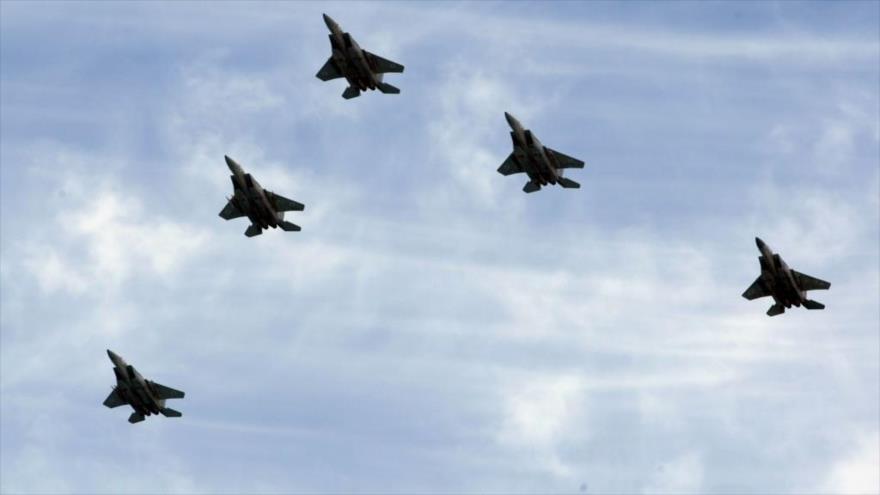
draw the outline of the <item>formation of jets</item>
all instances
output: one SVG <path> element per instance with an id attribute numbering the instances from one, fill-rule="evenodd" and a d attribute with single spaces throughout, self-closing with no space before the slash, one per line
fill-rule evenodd
<path id="1" fill-rule="evenodd" d="M 333 19 L 324 14 L 322 18 L 330 31 L 331 55 L 315 76 L 324 82 L 344 77 L 349 85 L 341 95 L 346 99 L 356 98 L 365 90 L 377 90 L 386 94 L 399 94 L 399 89 L 383 81 L 384 73 L 403 73 L 404 66 L 362 49 L 349 33 L 343 31 Z M 557 185 L 567 189 L 579 189 L 580 184 L 562 174 L 567 169 L 584 168 L 585 162 L 545 146 L 509 112 L 503 114 L 510 127 L 513 150 L 496 171 L 505 176 L 524 173 L 529 179 L 523 188 L 524 193 L 533 193 L 548 185 Z M 233 193 L 219 214 L 225 221 L 246 216 L 251 223 L 244 233 L 248 238 L 260 235 L 266 228 L 280 228 L 287 232 L 301 231 L 301 227 L 284 219 L 284 212 L 304 211 L 305 205 L 265 189 L 232 158 L 224 156 L 226 164 L 230 170 Z M 741 296 L 749 300 L 771 296 L 775 304 L 766 312 L 770 316 L 782 315 L 786 308 L 805 306 L 809 310 L 825 309 L 823 304 L 807 298 L 806 291 L 830 289 L 830 283 L 793 270 L 760 239 L 755 238 L 759 250 L 761 274 Z M 129 423 L 138 423 L 151 414 L 161 414 L 167 417 L 180 417 L 181 413 L 164 405 L 167 399 L 182 399 L 185 393 L 145 379 L 118 355 L 108 349 L 117 383 L 104 403 L 109 409 L 128 404 L 135 410 L 129 418 Z"/>

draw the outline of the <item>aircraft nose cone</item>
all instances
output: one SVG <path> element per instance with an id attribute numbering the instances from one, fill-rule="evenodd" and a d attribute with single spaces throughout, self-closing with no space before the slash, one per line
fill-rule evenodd
<path id="1" fill-rule="evenodd" d="M 227 165 L 230 170 L 234 173 L 235 173 L 237 169 L 240 169 L 240 166 L 232 159 L 228 156 L 224 154 L 224 158 Z"/>
<path id="2" fill-rule="evenodd" d="M 326 14 L 322 14 L 323 19 L 325 23 L 330 30 L 334 30 L 335 29 L 337 25 L 335 21 L 329 16 Z"/>
<path id="3" fill-rule="evenodd" d="M 755 240 L 756 244 L 759 249 L 763 249 L 767 246 L 766 245 L 760 238 L 756 237 Z"/>
<path id="4" fill-rule="evenodd" d="M 516 126 L 518 122 L 510 113 L 506 112 L 504 112 L 505 118 L 508 123 L 511 127 L 515 127 Z"/>
<path id="5" fill-rule="evenodd" d="M 110 359 L 114 364 L 120 362 L 121 360 L 120 356 L 108 349 L 107 350 L 107 354 Z"/>

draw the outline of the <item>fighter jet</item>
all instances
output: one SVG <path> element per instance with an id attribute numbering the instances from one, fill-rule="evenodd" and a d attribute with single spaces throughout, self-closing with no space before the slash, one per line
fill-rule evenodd
<path id="1" fill-rule="evenodd" d="M 184 397 L 184 392 L 173 389 L 152 381 L 144 379 L 134 367 L 128 364 L 118 355 L 108 349 L 107 353 L 114 366 L 113 370 L 116 376 L 117 384 L 102 404 L 109 408 L 113 408 L 127 404 L 131 406 L 135 412 L 130 415 L 128 421 L 133 424 L 143 421 L 146 416 L 160 413 L 166 417 L 181 417 L 181 413 L 165 406 L 166 399 L 179 399 Z"/>
<path id="2" fill-rule="evenodd" d="M 382 93 L 391 94 L 398 94 L 401 90 L 383 81 L 383 73 L 400 73 L 404 72 L 404 66 L 373 54 L 362 49 L 349 33 L 343 32 L 337 23 L 327 15 L 323 13 L 323 19 L 330 31 L 329 37 L 332 51 L 331 56 L 315 76 L 323 81 L 344 77 L 348 81 L 349 86 L 342 95 L 346 100 L 359 96 L 362 91 L 379 89 Z"/>
<path id="3" fill-rule="evenodd" d="M 530 180 L 524 185 L 523 192 L 530 193 L 540 190 L 543 185 L 552 184 L 558 184 L 564 188 L 579 188 L 580 184 L 570 179 L 563 177 L 563 168 L 584 168 L 584 162 L 568 156 L 544 146 L 532 132 L 523 128 L 519 121 L 510 114 L 505 111 L 505 117 L 512 130 L 510 134 L 513 142 L 513 151 L 498 169 L 499 173 L 506 176 L 519 173 L 526 173 Z"/>
<path id="4" fill-rule="evenodd" d="M 820 310 L 826 307 L 822 304 L 813 300 L 807 299 L 806 292 L 810 290 L 825 290 L 830 288 L 830 283 L 798 272 L 789 268 L 779 255 L 774 253 L 761 239 L 756 237 L 755 241 L 760 252 L 759 260 L 762 273 L 742 295 L 746 299 L 751 300 L 772 295 L 775 303 L 767 312 L 767 316 L 775 316 L 784 313 L 786 308 L 802 305 L 809 310 Z"/>
<path id="5" fill-rule="evenodd" d="M 304 211 L 304 205 L 264 189 L 251 175 L 244 172 L 241 166 L 229 157 L 225 155 L 225 161 L 232 172 L 231 179 L 233 185 L 234 193 L 218 216 L 227 220 L 247 216 L 252 223 L 244 233 L 248 238 L 261 234 L 263 229 L 280 227 L 285 231 L 300 231 L 302 227 L 283 220 L 285 211 Z"/>

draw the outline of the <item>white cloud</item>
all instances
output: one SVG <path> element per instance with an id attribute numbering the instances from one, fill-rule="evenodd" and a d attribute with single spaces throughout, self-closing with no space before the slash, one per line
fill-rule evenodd
<path id="1" fill-rule="evenodd" d="M 208 234 L 198 227 L 180 223 L 160 217 L 147 218 L 139 201 L 130 194 L 120 194 L 112 190 L 97 190 L 81 203 L 72 205 L 73 200 L 66 202 L 69 210 L 59 213 L 49 229 L 45 230 L 42 237 L 25 240 L 20 248 L 27 266 L 47 292 L 64 289 L 74 293 L 114 290 L 134 273 L 148 273 L 170 281 L 175 274 L 175 269 L 196 255 L 208 245 Z M 85 250 L 85 256 L 63 256 L 59 252 L 75 252 Z"/>
<path id="2" fill-rule="evenodd" d="M 634 29 L 624 23 L 592 23 L 577 19 L 536 23 L 532 20 L 502 15 L 482 15 L 464 14 L 459 17 L 459 23 L 469 34 L 493 45 L 504 47 L 513 53 L 525 46 L 561 47 L 589 47 L 592 51 L 612 49 L 635 53 L 683 59 L 701 60 L 718 59 L 739 60 L 751 63 L 797 64 L 836 64 L 842 61 L 873 60 L 880 54 L 880 47 L 875 42 L 858 39 L 824 39 L 818 36 L 790 35 L 759 36 L 752 33 L 744 34 L 695 33 L 655 27 Z"/>
<path id="3" fill-rule="evenodd" d="M 224 129 L 229 118 L 233 121 L 244 116 L 270 109 L 280 109 L 287 105 L 286 99 L 277 91 L 272 88 L 267 80 L 259 74 L 253 75 L 239 74 L 231 75 L 218 68 L 223 59 L 228 57 L 228 53 L 216 52 L 197 60 L 194 64 L 182 67 L 182 89 L 181 100 L 185 101 L 187 113 L 193 113 L 203 117 L 197 120 L 198 124 L 207 124 Z"/>
<path id="4" fill-rule="evenodd" d="M 545 492 L 587 484 L 609 491 L 706 492 L 751 467 L 747 486 L 782 491 L 804 475 L 801 465 L 785 464 L 795 447 L 811 465 L 826 465 L 826 427 L 861 419 L 873 376 L 877 284 L 861 275 L 876 260 L 877 174 L 865 167 L 865 134 L 877 135 L 873 115 L 854 100 L 816 125 L 798 126 L 818 114 L 814 106 L 779 124 L 766 152 L 852 156 L 852 173 L 875 180 L 867 185 L 733 182 L 724 186 L 753 200 L 734 213 L 697 204 L 708 228 L 620 223 L 617 210 L 631 201 L 668 217 L 683 213 L 667 204 L 701 185 L 683 175 L 644 198 L 612 197 L 606 208 L 587 210 L 588 190 L 527 196 L 495 170 L 510 149 L 502 111 L 511 111 L 554 148 L 557 136 L 581 132 L 559 122 L 599 104 L 579 91 L 596 77 L 651 70 L 678 86 L 682 70 L 704 71 L 706 60 L 751 64 L 814 81 L 814 71 L 877 58 L 874 42 L 836 38 L 697 34 L 631 24 L 521 19 L 462 8 L 350 8 L 352 18 L 338 18 L 366 47 L 408 65 L 399 99 L 371 93 L 351 102 L 312 76 L 327 55 L 320 15 L 305 21 L 298 5 L 269 14 L 233 6 L 207 16 L 210 26 L 163 12 L 168 24 L 115 10 L 127 30 L 136 25 L 151 43 L 165 33 L 183 47 L 219 45 L 207 55 L 173 55 L 144 106 L 158 116 L 143 122 L 149 136 L 108 146 L 120 154 L 112 157 L 91 141 L 53 154 L 4 115 L 4 154 L 10 140 L 44 175 L 12 174 L 27 191 L 22 208 L 4 193 L 3 310 L 3 490 L 89 491 L 119 486 L 141 465 L 155 466 L 160 479 L 136 478 L 128 485 L 139 491 L 252 491 L 254 477 L 270 489 L 387 491 L 391 485 L 412 491 L 469 491 L 486 485 L 501 493 L 524 485 Z M 833 281 L 827 312 L 792 311 L 780 320 L 764 317 L 765 306 L 738 297 L 758 272 L 751 237 L 758 232 L 796 268 Z M 224 222 L 216 216 L 230 187 L 221 155 L 234 156 L 267 187 L 306 204 L 306 211 L 290 216 L 304 231 L 244 238 L 245 220 Z M 181 421 L 158 419 L 130 429 L 121 411 L 98 406 L 112 379 L 102 349 L 117 346 L 144 374 L 187 390 Z M 663 125 L 655 131 L 684 133 L 679 117 L 694 109 L 692 100 L 672 102 L 681 114 L 670 115 L 648 97 L 636 106 L 612 93 L 601 103 L 623 123 L 649 115 Z M 877 455 L 859 450 L 834 464 L 828 486 L 859 478 Z M 626 167 L 588 169 L 598 181 L 651 182 Z M 275 33 L 291 35 L 264 59 L 244 45 Z M 621 126 L 620 149 L 635 141 L 659 148 L 662 139 Z M 650 93 L 657 81 L 626 77 L 605 83 Z M 738 83 L 763 84 L 746 70 L 729 88 L 733 102 L 749 101 Z M 757 452 L 739 432 L 767 435 L 776 448 Z M 799 408 L 791 417 L 776 414 L 782 400 Z M 163 160 L 133 162 L 147 147 Z M 568 69 L 566 78 L 541 72 L 549 65 Z M 811 406 L 822 399 L 854 412 Z M 202 8 L 173 6 L 171 13 L 193 14 Z M 732 103 L 717 100 L 720 122 Z M 73 9 L 72 17 L 90 19 L 94 13 Z M 45 437 L 33 438 L 28 428 L 44 428 Z"/>
<path id="5" fill-rule="evenodd" d="M 761 206 L 747 221 L 754 232 L 784 257 L 792 267 L 811 265 L 815 266 L 859 251 L 872 236 L 877 218 L 876 199 L 872 199 L 873 184 L 867 182 L 862 190 L 848 193 L 829 191 L 825 188 L 815 187 L 797 187 L 766 184 L 756 188 L 752 196 L 754 203 Z M 787 254 L 795 248 L 798 252 Z M 808 274 L 807 268 L 800 269 Z M 787 246 L 781 242 L 790 242 Z"/>
<path id="6" fill-rule="evenodd" d="M 824 493 L 828 493 L 852 495 L 875 495 L 880 493 L 880 433 L 875 432 L 862 435 L 857 439 L 856 446 L 852 451 L 843 458 L 836 461 L 832 467 L 824 485 L 820 490 Z"/>
<path id="7" fill-rule="evenodd" d="M 503 395 L 502 403 L 504 418 L 499 434 L 499 441 L 525 453 L 526 458 L 541 469 L 546 469 L 557 476 L 566 476 L 571 474 L 571 467 L 566 465 L 561 461 L 556 452 L 557 443 L 565 436 L 570 434 L 570 429 L 575 426 L 571 420 L 580 416 L 582 401 L 582 386 L 579 376 L 568 374 L 541 376 L 523 376 L 508 385 Z M 578 427 L 578 438 L 584 438 L 586 434 Z"/>
<path id="8" fill-rule="evenodd" d="M 520 100 L 501 76 L 494 76 L 459 63 L 445 70 L 449 75 L 438 92 L 440 96 L 436 100 L 437 109 L 429 127 L 433 139 L 431 152 L 441 164 L 449 169 L 454 180 L 453 187 L 446 187 L 441 198 L 427 198 L 429 208 L 434 208 L 436 203 L 449 201 L 457 196 L 455 191 L 462 190 L 468 191 L 469 201 L 485 207 L 497 207 L 499 202 L 498 175 L 495 171 L 510 150 L 506 149 L 494 150 L 487 146 L 487 142 L 498 141 L 489 138 L 494 135 L 506 135 L 503 111 L 518 111 L 510 107 Z"/>
<path id="9" fill-rule="evenodd" d="M 43 292 L 50 293 L 60 290 L 76 293 L 82 293 L 88 288 L 88 284 L 84 277 L 80 275 L 68 260 L 63 260 L 55 250 L 48 246 L 41 249 L 35 248 L 35 252 L 25 257 L 24 264 L 37 279 Z"/>
<path id="10" fill-rule="evenodd" d="M 644 489 L 642 493 L 651 494 L 672 494 L 703 493 L 703 465 L 700 455 L 696 453 L 686 453 L 662 464 Z"/>

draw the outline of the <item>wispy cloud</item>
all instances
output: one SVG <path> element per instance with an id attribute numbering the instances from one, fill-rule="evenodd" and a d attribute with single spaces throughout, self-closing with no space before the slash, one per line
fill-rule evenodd
<path id="1" fill-rule="evenodd" d="M 230 4 L 208 13 L 199 4 L 37 8 L 3 5 L 2 304 L 0 486 L 4 492 L 273 492 L 576 491 L 583 483 L 591 493 L 843 491 L 877 485 L 865 467 L 876 462 L 876 440 L 863 434 L 877 417 L 877 390 L 878 201 L 875 39 L 813 25 L 770 34 L 745 27 L 722 33 L 601 10 L 602 16 L 531 14 L 526 4 L 504 12 L 479 4 L 344 4 L 337 18 L 367 48 L 406 64 L 399 97 L 370 94 L 348 102 L 339 97 L 342 87 L 313 78 L 328 52 L 319 6 Z M 511 148 L 502 112 L 512 111 L 550 146 L 585 159 L 581 190 L 522 194 L 520 178 L 494 172 Z M 760 234 L 795 268 L 832 281 L 825 312 L 792 311 L 780 318 L 766 318 L 765 305 L 738 297 L 758 273 L 752 237 Z M 222 154 L 234 156 L 267 187 L 307 205 L 294 219 L 304 231 L 244 238 L 245 220 L 225 222 L 217 216 L 230 189 Z M 103 349 L 118 350 L 146 376 L 187 391 L 182 418 L 127 425 L 122 412 L 99 406 L 113 381 Z M 70 50 L 63 65 L 13 57 L 8 46 L 29 45 L 56 58 L 62 47 L 42 34 L 51 28 Z M 120 37 L 111 46 L 96 34 Z"/>

